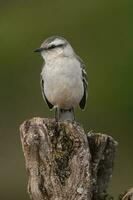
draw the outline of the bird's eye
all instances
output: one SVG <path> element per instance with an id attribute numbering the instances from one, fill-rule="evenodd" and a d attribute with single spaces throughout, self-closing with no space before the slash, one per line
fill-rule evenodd
<path id="1" fill-rule="evenodd" d="M 50 46 L 49 45 L 48 50 L 56 48 L 64 46 L 62 45 L 64 44 L 54 45 L 54 44 Z"/>
<path id="2" fill-rule="evenodd" d="M 57 46 L 54 45 L 52 45 L 47 48 L 49 49 L 53 49 Z"/>

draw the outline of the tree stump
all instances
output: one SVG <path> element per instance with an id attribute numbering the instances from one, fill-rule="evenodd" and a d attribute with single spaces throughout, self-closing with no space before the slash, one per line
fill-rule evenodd
<path id="1" fill-rule="evenodd" d="M 26 163 L 26 168 L 28 172 L 28 192 L 30 196 L 31 200 L 103 200 L 107 198 L 106 190 L 110 179 L 112 175 L 114 161 L 117 143 L 112 137 L 100 133 L 96 133 L 90 132 L 86 134 L 83 129 L 78 123 L 64 122 L 57 122 L 53 119 L 41 118 L 37 117 L 26 121 L 21 125 L 20 130 L 22 146 Z"/>

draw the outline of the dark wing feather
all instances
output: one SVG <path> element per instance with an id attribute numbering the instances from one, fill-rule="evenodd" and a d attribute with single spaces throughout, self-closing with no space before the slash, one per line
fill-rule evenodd
<path id="1" fill-rule="evenodd" d="M 79 104 L 80 108 L 83 109 L 85 108 L 87 97 L 87 89 L 88 85 L 87 78 L 87 74 L 85 70 L 85 66 L 84 63 L 81 58 L 77 56 L 77 58 L 79 61 L 81 65 L 82 71 L 82 78 L 84 89 L 84 93 L 82 98 Z"/>
<path id="2" fill-rule="evenodd" d="M 42 75 L 41 77 L 41 81 L 40 81 L 42 93 L 44 99 L 50 109 L 54 108 L 53 107 L 53 106 L 48 100 L 45 95 L 44 90 L 44 80 L 42 79 Z"/>

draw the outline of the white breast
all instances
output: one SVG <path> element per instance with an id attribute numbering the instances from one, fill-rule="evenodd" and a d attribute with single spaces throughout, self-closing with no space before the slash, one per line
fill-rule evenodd
<path id="1" fill-rule="evenodd" d="M 53 59 L 47 63 L 45 65 L 43 69 L 41 74 L 44 81 L 44 92 L 46 96 L 46 97 L 49 101 L 51 103 L 55 106 L 57 106 L 60 108 L 68 109 L 75 106 L 79 103 L 83 96 L 84 90 L 82 79 L 82 70 L 79 62 L 76 58 L 72 57 L 61 57 L 59 58 Z"/>

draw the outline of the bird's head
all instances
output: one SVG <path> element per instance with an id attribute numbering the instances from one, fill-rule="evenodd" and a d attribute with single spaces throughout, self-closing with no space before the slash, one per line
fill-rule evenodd
<path id="1" fill-rule="evenodd" d="M 65 38 L 57 36 L 53 36 L 48 38 L 40 45 L 42 46 L 34 51 L 35 52 L 40 52 L 45 61 L 50 60 L 53 58 L 60 56 L 72 56 L 74 53 L 73 49 L 69 43 Z"/>

